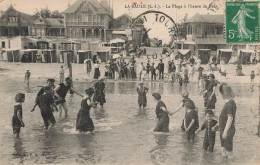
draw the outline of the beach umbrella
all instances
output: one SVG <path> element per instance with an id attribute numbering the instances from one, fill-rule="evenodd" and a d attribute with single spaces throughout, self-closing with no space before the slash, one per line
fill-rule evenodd
<path id="1" fill-rule="evenodd" d="M 114 54 L 113 56 L 113 60 L 114 59 L 121 57 L 119 54 Z"/>

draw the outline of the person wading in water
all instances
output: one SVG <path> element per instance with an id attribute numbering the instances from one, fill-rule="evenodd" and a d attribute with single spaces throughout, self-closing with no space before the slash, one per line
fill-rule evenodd
<path id="1" fill-rule="evenodd" d="M 59 115 L 61 118 L 62 110 L 63 108 L 65 112 L 65 118 L 67 118 L 68 114 L 68 110 L 67 106 L 66 101 L 65 99 L 68 92 L 70 90 L 76 94 L 82 97 L 84 96 L 82 95 L 76 91 L 71 87 L 72 83 L 72 81 L 70 77 L 67 77 L 65 80 L 65 82 L 60 84 L 54 89 L 54 93 L 57 98 L 58 96 L 58 101 L 56 101 L 56 103 L 58 106 L 59 111 Z"/>

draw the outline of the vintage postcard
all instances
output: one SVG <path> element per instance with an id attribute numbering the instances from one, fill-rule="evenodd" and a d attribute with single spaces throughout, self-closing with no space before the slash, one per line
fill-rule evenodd
<path id="1" fill-rule="evenodd" d="M 58 164 L 137 165 L 142 164 L 146 165 L 225 164 L 260 164 L 260 38 L 260 1 L 252 0 L 139 0 L 0 0 L 0 152 L 0 164 Z"/>

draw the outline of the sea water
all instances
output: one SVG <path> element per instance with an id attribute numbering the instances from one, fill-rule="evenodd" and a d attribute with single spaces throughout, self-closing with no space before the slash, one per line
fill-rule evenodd
<path id="1" fill-rule="evenodd" d="M 162 94 L 162 99 L 170 111 L 175 111 L 180 102 L 181 98 L 180 94 L 184 87 L 180 87 L 176 84 L 168 83 L 147 83 L 143 84 L 149 88 L 147 95 L 148 105 L 143 111 L 138 109 L 136 86 L 137 88 L 139 82 L 106 82 L 106 98 L 107 102 L 103 109 L 99 107 L 91 110 L 90 115 L 95 125 L 95 129 L 93 133 L 81 133 L 75 130 L 75 126 L 77 113 L 80 108 L 81 97 L 68 94 L 66 98 L 69 110 L 69 115 L 68 119 L 58 118 L 58 113 L 54 113 L 57 123 L 51 132 L 45 134 L 42 117 L 38 108 L 33 112 L 29 112 L 33 106 L 35 97 L 39 89 L 37 86 L 45 84 L 44 82 L 38 81 L 31 82 L 30 87 L 26 88 L 23 82 L 16 81 L 11 79 L 0 80 L 0 116 L 1 120 L 0 125 L 0 136 L 1 164 L 114 164 L 221 164 L 255 164 L 260 162 L 260 139 L 256 136 L 258 117 L 257 119 L 258 93 L 250 88 L 250 84 L 231 84 L 236 96 L 235 100 L 237 104 L 236 125 L 236 133 L 234 139 L 234 161 L 229 161 L 221 157 L 221 153 L 219 135 L 218 131 L 215 146 L 213 153 L 208 153 L 202 150 L 204 131 L 197 134 L 194 143 L 188 142 L 185 138 L 185 134 L 181 131 L 180 127 L 184 114 L 183 110 L 170 117 L 170 133 L 154 133 L 153 130 L 157 121 L 155 113 L 155 109 L 156 103 L 151 96 L 153 92 L 158 92 Z M 13 113 L 14 95 L 19 92 L 26 93 L 26 99 L 23 105 L 23 119 L 26 126 L 21 129 L 20 138 L 15 140 L 12 133 L 11 120 Z M 205 120 L 204 116 L 203 99 L 199 92 L 197 84 L 188 84 L 187 88 L 190 93 L 190 97 L 195 103 L 199 110 L 199 115 L 200 125 Z M 217 91 L 217 100 L 215 112 L 217 118 L 225 102 Z M 90 85 L 86 82 L 74 82 L 74 88 L 79 91 L 83 92 Z"/>

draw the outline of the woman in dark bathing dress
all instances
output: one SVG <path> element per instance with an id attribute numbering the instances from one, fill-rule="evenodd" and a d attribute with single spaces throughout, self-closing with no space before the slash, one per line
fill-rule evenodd
<path id="1" fill-rule="evenodd" d="M 166 106 L 162 100 L 161 102 L 161 95 L 158 93 L 153 93 L 152 95 L 157 102 L 156 109 L 156 113 L 158 120 L 156 127 L 154 130 L 154 132 L 169 132 L 169 115 L 171 115 L 174 113 L 169 112 L 166 107 Z"/>
<path id="2" fill-rule="evenodd" d="M 81 102 L 81 108 L 78 113 L 77 115 L 76 126 L 76 130 L 80 131 L 81 132 L 88 132 L 86 131 L 92 132 L 94 129 L 94 125 L 92 119 L 90 117 L 90 111 L 91 107 L 95 107 L 96 105 L 96 104 L 91 102 L 91 97 L 92 97 L 94 93 L 94 89 L 92 88 L 88 88 L 90 89 L 85 90 L 86 95 Z"/>

